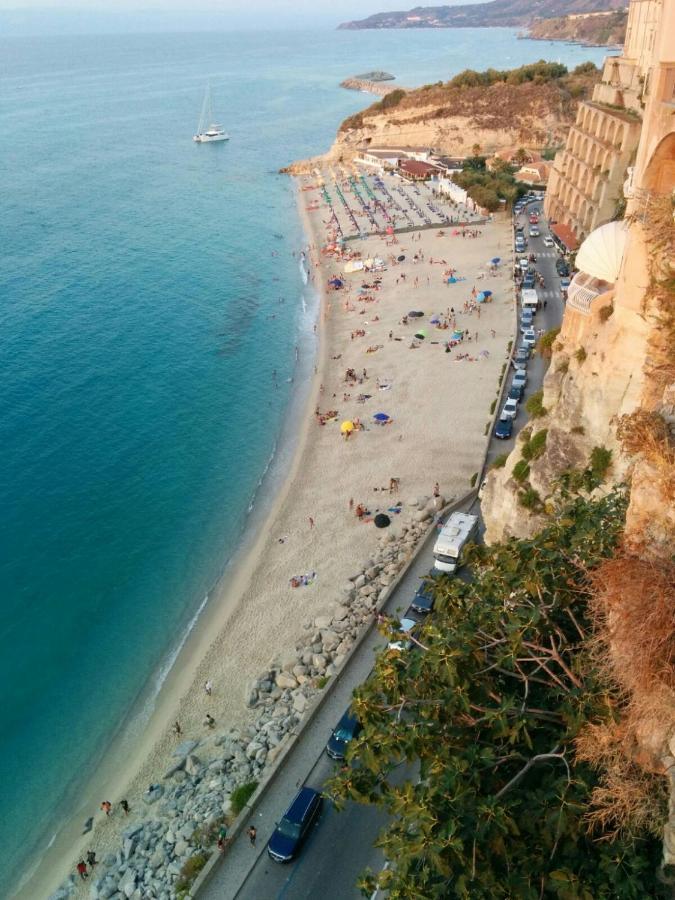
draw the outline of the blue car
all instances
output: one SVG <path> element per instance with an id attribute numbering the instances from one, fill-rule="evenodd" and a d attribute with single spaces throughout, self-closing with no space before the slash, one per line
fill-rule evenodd
<path id="1" fill-rule="evenodd" d="M 420 614 L 425 615 L 432 611 L 434 606 L 433 585 L 429 580 L 425 580 L 418 588 L 411 603 L 411 609 Z"/>
<path id="2" fill-rule="evenodd" d="M 511 418 L 502 416 L 498 421 L 494 433 L 496 438 L 503 439 L 507 439 L 511 437 L 513 428 L 513 421 Z"/>
<path id="3" fill-rule="evenodd" d="M 523 396 L 524 390 L 524 386 L 521 384 L 516 384 L 512 383 L 511 387 L 508 394 L 508 399 L 514 400 L 520 402 Z"/>
<path id="4" fill-rule="evenodd" d="M 320 812 L 322 800 L 321 794 L 312 788 L 304 786 L 298 793 L 274 831 L 267 846 L 269 856 L 273 861 L 281 863 L 290 861 L 298 854 Z"/>
<path id="5" fill-rule="evenodd" d="M 361 725 L 355 717 L 348 709 L 343 715 L 331 735 L 326 747 L 326 752 L 332 759 L 340 761 L 344 760 L 348 744 L 359 734 L 362 729 Z"/>

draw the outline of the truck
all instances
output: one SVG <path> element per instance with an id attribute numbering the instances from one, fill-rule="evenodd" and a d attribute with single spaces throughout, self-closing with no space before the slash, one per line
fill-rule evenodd
<path id="1" fill-rule="evenodd" d="M 433 550 L 434 562 L 434 568 L 440 571 L 453 574 L 461 566 L 463 550 L 467 544 L 475 537 L 478 525 L 478 517 L 467 513 L 455 512 L 448 519 L 440 531 Z"/>
<path id="2" fill-rule="evenodd" d="M 521 295 L 522 310 L 530 309 L 533 313 L 536 312 L 539 302 L 537 293 L 535 289 L 523 289 Z"/>

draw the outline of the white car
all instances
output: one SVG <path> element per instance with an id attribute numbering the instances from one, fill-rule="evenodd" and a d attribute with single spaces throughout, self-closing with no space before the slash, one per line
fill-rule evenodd
<path id="1" fill-rule="evenodd" d="M 540 233 L 539 229 L 535 227 L 531 227 L 529 230 L 529 236 L 532 237 L 537 237 L 541 234 Z"/>
<path id="2" fill-rule="evenodd" d="M 546 235 L 543 239 L 543 240 L 545 246 L 550 247 L 554 246 L 554 242 L 551 236 L 550 235 Z"/>
<path id="3" fill-rule="evenodd" d="M 501 418 L 506 418 L 515 419 L 516 415 L 517 415 L 518 403 L 515 399 L 507 399 L 501 414 Z"/>
<path id="4" fill-rule="evenodd" d="M 417 623 L 415 620 L 403 617 L 400 621 L 397 630 L 401 635 L 401 639 L 389 641 L 388 650 L 402 651 L 409 649 L 411 645 L 411 641 L 405 639 L 405 635 L 412 631 Z"/>
<path id="5" fill-rule="evenodd" d="M 527 259 L 523 257 L 518 261 L 520 268 L 523 272 L 527 271 L 529 267 L 529 263 Z"/>
<path id="6" fill-rule="evenodd" d="M 524 332 L 523 337 L 523 344 L 531 349 L 535 347 L 537 339 L 534 329 L 531 328 Z"/>

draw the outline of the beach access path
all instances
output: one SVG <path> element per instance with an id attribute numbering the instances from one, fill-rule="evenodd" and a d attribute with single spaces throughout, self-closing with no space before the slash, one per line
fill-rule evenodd
<path id="1" fill-rule="evenodd" d="M 479 469 L 488 438 L 487 429 L 515 322 L 510 219 L 505 216 L 481 225 L 478 237 L 431 229 L 392 236 L 375 236 L 348 243 L 365 258 L 380 256 L 388 261 L 378 289 L 362 289 L 362 283 L 374 284 L 375 275 L 343 275 L 344 263 L 320 253 L 330 231 L 324 223 L 329 214 L 311 177 L 301 180 L 299 199 L 311 246 L 308 256 L 313 284 L 321 291 L 320 346 L 309 408 L 296 425 L 299 449 L 267 522 L 241 566 L 221 585 L 199 639 L 180 660 L 137 752 L 120 766 L 117 780 L 101 788 L 101 799 L 128 799 L 133 814 L 105 816 L 95 807 L 86 813 L 95 816 L 94 830 L 59 852 L 39 886 L 33 880 L 24 896 L 45 895 L 71 871 L 77 857 L 93 848 L 100 859 L 121 849 L 122 831 L 140 817 L 153 816 L 139 799 L 150 783 L 160 782 L 172 763 L 171 755 L 181 738 L 200 738 L 200 754 L 207 760 L 214 738 L 202 722 L 207 711 L 216 719 L 215 735 L 232 726 L 245 727 L 255 714 L 245 706 L 250 684 L 307 635 L 306 628 L 341 598 L 339 588 L 377 548 L 378 529 L 357 519 L 349 505 L 363 504 L 371 513 L 430 495 L 436 482 L 445 498 L 463 495 Z M 467 334 L 463 342 L 446 353 L 444 345 L 453 331 L 437 329 L 430 321 L 436 313 L 447 318 L 454 308 L 454 323 Z M 491 301 L 465 313 L 473 289 L 492 291 Z M 348 420 L 365 426 L 346 439 L 341 433 L 341 423 Z M 292 588 L 291 578 L 316 572 L 309 585 Z M 345 279 L 343 290 L 324 291 L 333 275 Z M 383 492 L 392 478 L 398 479 L 398 494 Z M 335 412 L 323 426 L 314 414 L 316 406 L 322 415 Z M 377 426 L 374 414 L 387 414 L 389 424 Z M 424 311 L 422 318 L 403 320 L 411 310 Z M 183 735 L 177 739 L 170 727 L 179 720 Z M 487 263 L 496 256 L 506 261 L 492 270 Z M 347 368 L 356 372 L 356 383 L 345 382 Z M 447 269 L 455 269 L 457 282 L 447 284 Z M 202 686 L 207 679 L 214 684 L 208 697 Z M 427 332 L 423 341 L 413 337 L 421 327 Z M 268 401 L 274 402 L 275 385 L 270 383 Z M 75 896 L 86 896 L 86 885 L 81 884 Z"/>

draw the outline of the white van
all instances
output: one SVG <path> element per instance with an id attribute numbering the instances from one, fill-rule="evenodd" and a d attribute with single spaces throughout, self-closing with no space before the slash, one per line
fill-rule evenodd
<path id="1" fill-rule="evenodd" d="M 451 515 L 440 532 L 433 550 L 434 560 L 434 568 L 443 572 L 454 573 L 461 564 L 461 557 L 464 547 L 476 534 L 478 522 L 478 516 L 457 512 Z"/>
<path id="2" fill-rule="evenodd" d="M 529 309 L 533 311 L 535 313 L 539 302 L 537 293 L 535 289 L 523 289 L 521 295 L 522 310 Z"/>

